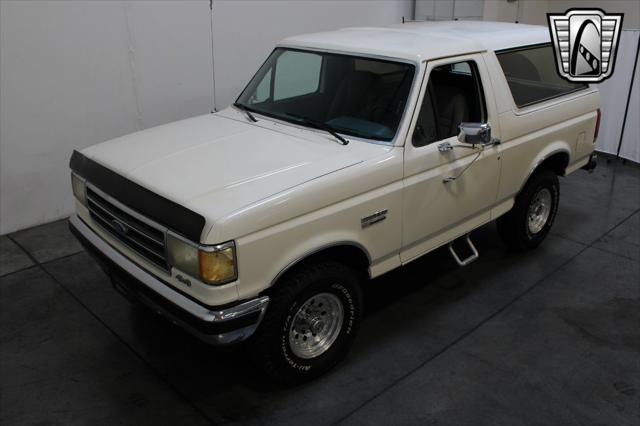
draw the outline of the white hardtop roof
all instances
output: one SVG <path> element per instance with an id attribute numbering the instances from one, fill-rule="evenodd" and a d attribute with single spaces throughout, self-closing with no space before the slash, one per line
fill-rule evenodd
<path id="1" fill-rule="evenodd" d="M 287 38 L 280 42 L 278 46 L 284 46 L 361 54 L 403 59 L 418 62 L 425 60 L 488 50 L 497 50 L 550 42 L 548 27 L 511 23 L 476 21 L 439 21 L 437 22 L 411 22 L 384 27 L 361 27 L 347 28 L 334 31 L 300 35 Z"/>

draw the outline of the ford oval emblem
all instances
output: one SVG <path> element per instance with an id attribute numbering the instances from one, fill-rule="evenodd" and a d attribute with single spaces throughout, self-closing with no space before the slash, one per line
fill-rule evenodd
<path id="1" fill-rule="evenodd" d="M 129 229 L 126 225 L 119 221 L 115 219 L 114 218 L 111 222 L 115 231 L 119 234 L 123 235 L 127 234 L 127 233 Z"/>

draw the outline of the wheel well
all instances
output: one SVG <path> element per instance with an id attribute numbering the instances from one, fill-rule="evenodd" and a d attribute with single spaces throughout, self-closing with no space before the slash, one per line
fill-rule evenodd
<path id="1" fill-rule="evenodd" d="M 558 152 L 548 157 L 541 162 L 535 169 L 540 169 L 544 168 L 549 169 L 553 171 L 559 176 L 564 176 L 567 168 L 569 164 L 569 154 L 565 152 Z"/>
<path id="2" fill-rule="evenodd" d="M 323 248 L 309 254 L 291 263 L 282 271 L 278 275 L 271 284 L 274 285 L 284 277 L 293 271 L 304 267 L 310 263 L 322 259 L 330 259 L 348 266 L 361 273 L 363 277 L 368 277 L 369 273 L 368 269 L 370 265 L 370 260 L 368 255 L 363 247 L 352 244 L 345 243 L 334 245 Z"/>

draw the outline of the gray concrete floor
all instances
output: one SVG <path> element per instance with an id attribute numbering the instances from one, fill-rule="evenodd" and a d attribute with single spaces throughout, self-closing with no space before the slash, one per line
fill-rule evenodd
<path id="1" fill-rule="evenodd" d="M 582 171 L 561 180 L 561 207 L 552 235 L 533 253 L 515 254 L 505 251 L 492 224 L 473 233 L 482 258 L 465 269 L 457 268 L 444 250 L 437 251 L 403 269 L 369 283 L 366 293 L 368 311 L 351 355 L 337 369 L 316 381 L 293 389 L 275 389 L 256 379 L 241 348 L 228 350 L 210 349 L 142 308 L 133 306 L 114 291 L 103 273 L 72 238 L 62 221 L 0 237 L 0 424 L 214 424 L 231 423 L 264 424 L 336 424 L 523 425 L 640 425 L 640 168 L 603 162 L 593 175 Z"/>

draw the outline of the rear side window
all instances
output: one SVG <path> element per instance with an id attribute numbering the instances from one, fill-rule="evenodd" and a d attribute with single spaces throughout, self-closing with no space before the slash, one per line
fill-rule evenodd
<path id="1" fill-rule="evenodd" d="M 496 52 L 499 61 L 517 107 L 523 107 L 580 90 L 587 87 L 585 84 L 570 82 L 561 78 L 557 71 L 552 45 L 544 45 Z"/>

